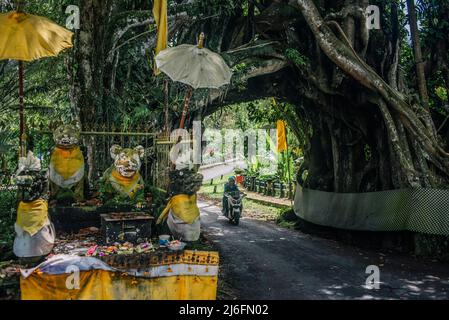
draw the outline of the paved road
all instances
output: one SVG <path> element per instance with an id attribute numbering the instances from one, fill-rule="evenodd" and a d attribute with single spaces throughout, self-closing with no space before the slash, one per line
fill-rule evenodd
<path id="1" fill-rule="evenodd" d="M 433 262 L 422 262 L 408 256 L 401 256 L 367 251 L 344 245 L 335 241 L 316 237 L 296 231 L 281 228 L 272 223 L 243 218 L 239 227 L 231 225 L 220 213 L 220 208 L 205 202 L 200 202 L 202 225 L 205 236 L 215 243 L 220 252 L 224 280 L 233 288 L 238 299 L 449 299 L 449 265 Z M 366 287 L 366 268 L 370 265 L 377 265 L 380 269 L 380 290 L 371 290 Z"/>
<path id="2" fill-rule="evenodd" d="M 231 162 L 224 164 L 219 165 L 203 169 L 204 168 L 200 168 L 199 172 L 204 175 L 203 176 L 203 181 L 205 181 L 233 172 L 236 167 L 244 169 L 246 168 L 246 163 L 243 161 L 234 161 L 236 162 Z"/>

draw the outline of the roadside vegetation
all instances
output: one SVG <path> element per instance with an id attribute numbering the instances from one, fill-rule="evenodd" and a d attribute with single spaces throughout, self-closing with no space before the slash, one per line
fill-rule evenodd
<path id="1" fill-rule="evenodd" d="M 7 260 L 14 258 L 12 254 L 12 246 L 15 234 L 14 231 L 14 225 L 16 217 L 15 211 L 16 205 L 16 201 L 15 192 L 10 192 L 4 190 L 0 192 L 0 261 Z"/>
<path id="2" fill-rule="evenodd" d="M 286 210 L 275 206 L 271 206 L 264 204 L 258 202 L 247 198 L 245 198 L 243 202 L 243 217 L 248 218 L 267 221 L 278 221 L 281 217 L 282 212 Z M 218 177 L 212 180 L 206 181 L 204 182 L 202 187 L 199 192 L 199 197 L 201 199 L 213 202 L 216 205 L 221 208 L 222 206 L 222 200 L 224 189 L 224 185 L 232 174 L 227 174 L 222 177 Z M 244 188 L 240 185 L 239 189 L 244 192 Z"/>

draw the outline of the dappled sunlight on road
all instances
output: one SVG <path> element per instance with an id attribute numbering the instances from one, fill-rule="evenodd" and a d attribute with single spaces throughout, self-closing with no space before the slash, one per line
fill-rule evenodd
<path id="1" fill-rule="evenodd" d="M 374 289 L 364 283 L 365 279 L 363 274 L 353 280 L 361 282 L 358 289 L 354 282 L 355 281 L 339 283 L 339 279 L 334 279 L 336 283 L 318 289 L 318 292 L 325 295 L 327 299 L 349 299 L 372 300 L 391 299 L 395 300 L 408 299 L 445 299 L 449 298 L 447 291 L 447 281 L 441 281 L 438 277 L 426 276 L 424 281 L 418 280 L 412 280 L 401 278 L 388 282 L 379 281 L 379 289 Z"/>
<path id="2" fill-rule="evenodd" d="M 398 299 L 449 299 L 449 268 L 445 265 L 430 262 L 422 263 L 412 257 L 368 251 L 332 240 L 325 239 L 280 227 L 273 223 L 250 219 L 242 219 L 240 226 L 232 225 L 226 217 L 222 216 L 220 208 L 200 201 L 202 226 L 205 237 L 216 244 L 220 252 L 228 283 L 234 287 L 241 299 L 358 299 L 363 300 Z M 365 268 L 374 264 L 380 268 L 379 290 L 372 289 L 366 282 L 368 275 Z"/>

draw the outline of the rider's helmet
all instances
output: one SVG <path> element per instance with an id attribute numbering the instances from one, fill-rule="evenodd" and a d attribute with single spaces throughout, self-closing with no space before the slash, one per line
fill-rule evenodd
<path id="1" fill-rule="evenodd" d="M 232 176 L 228 178 L 228 182 L 232 182 L 235 183 L 236 182 L 236 178 L 233 176 Z"/>

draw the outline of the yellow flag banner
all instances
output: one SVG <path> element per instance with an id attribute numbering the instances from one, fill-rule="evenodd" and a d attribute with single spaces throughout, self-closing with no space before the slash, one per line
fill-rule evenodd
<path id="1" fill-rule="evenodd" d="M 278 120 L 277 123 L 277 148 L 278 152 L 282 152 L 286 150 L 287 150 L 287 144 L 286 131 L 285 122 L 281 120 Z"/>
<path id="2" fill-rule="evenodd" d="M 154 0 L 153 11 L 154 18 L 157 26 L 157 42 L 155 52 L 155 56 L 161 51 L 167 48 L 167 39 L 168 37 L 167 32 L 168 28 L 167 5 L 167 0 Z M 161 72 L 155 67 L 155 71 L 154 72 L 156 76 Z"/>

